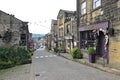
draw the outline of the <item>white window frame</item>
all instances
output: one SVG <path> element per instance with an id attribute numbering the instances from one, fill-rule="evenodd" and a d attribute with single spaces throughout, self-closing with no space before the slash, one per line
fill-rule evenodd
<path id="1" fill-rule="evenodd" d="M 67 33 L 70 33 L 71 31 L 71 27 L 69 23 L 67 26 Z"/>
<path id="2" fill-rule="evenodd" d="M 101 0 L 93 0 L 93 9 L 97 8 L 97 7 L 101 6 Z"/>
<path id="3" fill-rule="evenodd" d="M 86 13 L 86 1 L 82 3 L 81 6 L 81 13 L 82 15 Z"/>

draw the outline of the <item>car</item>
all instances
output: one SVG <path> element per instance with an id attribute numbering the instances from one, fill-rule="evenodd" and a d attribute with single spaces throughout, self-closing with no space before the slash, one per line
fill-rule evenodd
<path id="1" fill-rule="evenodd" d="M 43 46 L 40 46 L 40 48 L 43 48 Z"/>

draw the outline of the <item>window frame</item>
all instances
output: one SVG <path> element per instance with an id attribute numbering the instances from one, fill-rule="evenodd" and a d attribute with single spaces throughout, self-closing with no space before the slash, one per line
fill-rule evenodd
<path id="1" fill-rule="evenodd" d="M 93 7 L 92 5 L 93 9 L 95 9 L 101 6 L 101 0 L 93 0 Z M 97 5 L 98 4 L 100 5 Z"/>
<path id="2" fill-rule="evenodd" d="M 89 46 L 90 46 L 94 47 L 94 43 L 95 37 L 94 39 L 92 30 L 88 30 L 90 31 L 84 31 L 80 32 L 80 36 L 81 34 L 80 39 L 81 43 L 80 41 L 81 45 L 80 43 L 80 49 L 87 50 Z M 91 37 L 90 38 L 90 36 L 91 36 Z"/>
<path id="3" fill-rule="evenodd" d="M 81 5 L 81 13 L 82 15 L 86 14 L 87 10 L 86 12 L 87 6 L 86 4 L 87 4 L 85 0 Z"/>
<path id="4" fill-rule="evenodd" d="M 69 23 L 67 26 L 67 34 L 71 32 L 71 25 Z"/>

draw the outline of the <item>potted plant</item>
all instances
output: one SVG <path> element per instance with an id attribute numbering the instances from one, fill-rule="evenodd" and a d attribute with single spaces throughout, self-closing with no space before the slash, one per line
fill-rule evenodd
<path id="1" fill-rule="evenodd" d="M 89 62 L 94 63 L 95 63 L 95 49 L 93 47 L 89 47 L 88 50 L 89 58 Z"/>

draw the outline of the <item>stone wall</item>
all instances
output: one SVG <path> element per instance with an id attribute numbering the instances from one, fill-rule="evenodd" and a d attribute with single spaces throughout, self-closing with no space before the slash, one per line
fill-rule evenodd
<path id="1" fill-rule="evenodd" d="M 26 35 L 26 29 L 22 29 L 22 28 L 24 25 L 23 26 L 23 21 L 22 21 L 18 19 L 13 15 L 10 15 L 2 11 L 0 11 L 0 36 L 1 34 L 0 43 L 0 47 L 6 47 L 19 46 L 20 39 L 20 35 L 24 30 Z M 5 36 L 6 32 L 8 32 L 8 30 L 9 30 L 11 34 L 11 38 L 9 34 L 8 35 L 8 36 Z M 8 38 L 9 37 L 9 40 Z"/>
<path id="2" fill-rule="evenodd" d="M 120 25 L 115 27 L 114 26 L 115 33 L 113 37 L 110 37 L 109 42 L 109 59 L 110 59 L 109 63 L 111 67 L 115 67 L 120 69 Z"/>
<path id="3" fill-rule="evenodd" d="M 109 65 L 112 67 L 119 68 L 120 70 L 120 11 L 119 13 L 120 9 L 120 5 L 119 7 L 120 1 L 120 0 L 117 0 L 111 3 L 110 1 L 106 0 L 104 0 L 104 4 L 107 3 L 110 5 L 105 5 L 103 9 L 106 17 L 109 19 L 109 28 L 112 28 L 114 30 L 111 36 L 111 32 L 108 33 L 110 33 L 109 36 L 110 34 L 109 39 Z"/>

